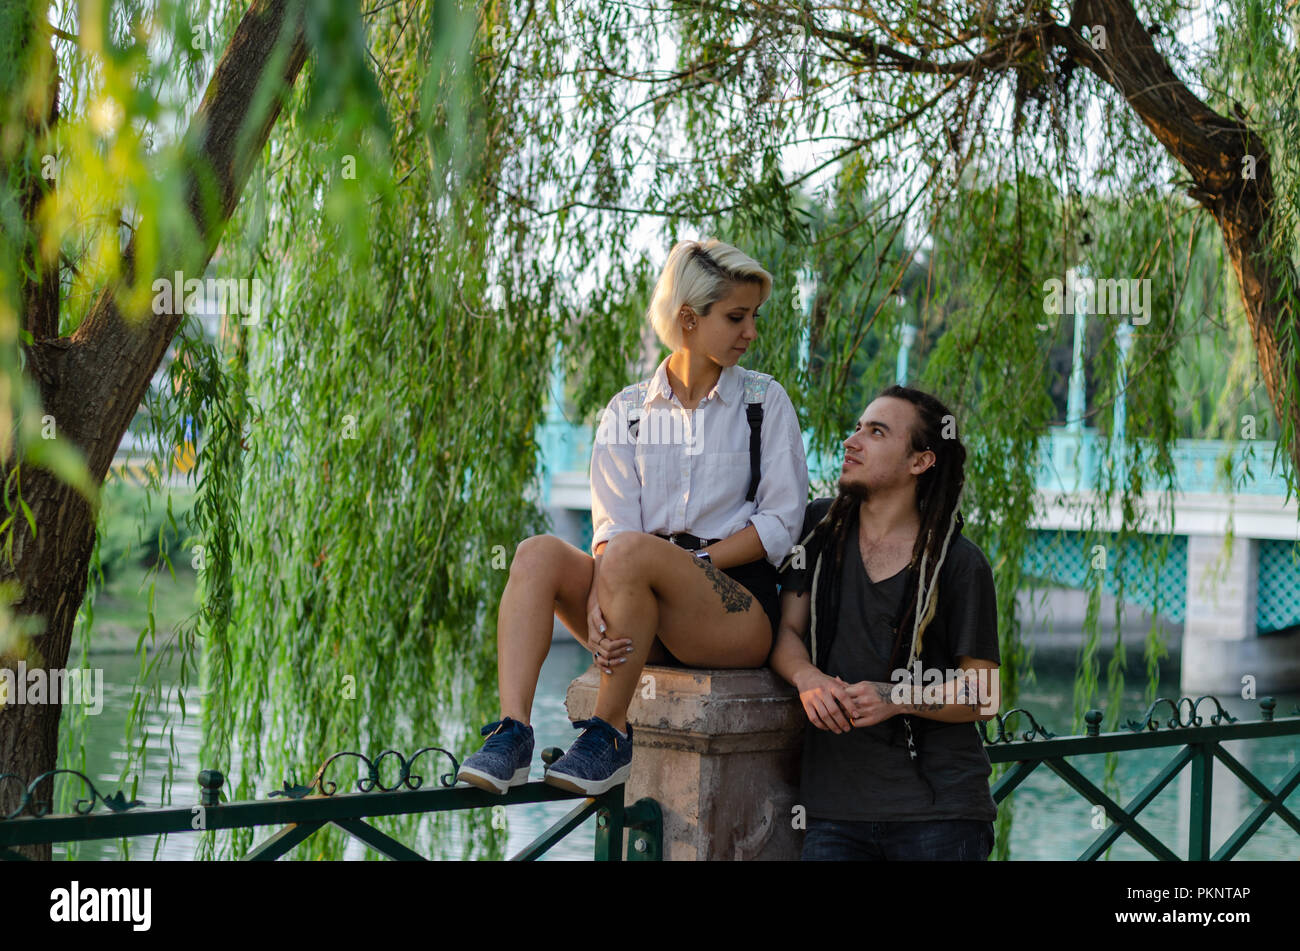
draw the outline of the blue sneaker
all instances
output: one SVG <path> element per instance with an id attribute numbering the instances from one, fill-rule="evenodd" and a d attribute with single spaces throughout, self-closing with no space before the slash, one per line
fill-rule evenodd
<path id="1" fill-rule="evenodd" d="M 627 738 L 622 737 L 609 723 L 598 717 L 572 723 L 574 728 L 584 730 L 565 755 L 556 760 L 545 772 L 544 781 L 554 786 L 589 795 L 598 795 L 626 781 L 630 773 L 630 763 L 632 756 L 632 725 L 628 723 Z"/>
<path id="2" fill-rule="evenodd" d="M 481 727 L 481 735 L 488 737 L 480 751 L 471 755 L 461 764 L 457 776 L 458 780 L 485 790 L 504 795 L 510 787 L 527 783 L 534 746 L 533 728 L 507 717 Z"/>

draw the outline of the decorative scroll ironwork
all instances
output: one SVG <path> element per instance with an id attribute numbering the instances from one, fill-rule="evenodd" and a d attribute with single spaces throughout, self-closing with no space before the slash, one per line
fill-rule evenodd
<path id="1" fill-rule="evenodd" d="M 76 812 L 81 815 L 89 815 L 94 809 L 96 801 L 102 802 L 111 812 L 120 813 L 144 805 L 142 800 L 128 800 L 120 790 L 108 796 L 101 794 L 89 778 L 76 770 L 66 769 L 54 769 L 41 774 L 23 787 L 19 802 L 15 809 L 0 816 L 0 821 L 16 818 L 29 808 L 32 816 L 40 818 L 49 814 L 53 805 L 52 800 L 35 798 L 36 790 L 41 783 L 60 774 L 68 774 L 78 777 L 90 790 L 90 797 L 77 801 Z M 0 774 L 0 784 L 7 780 L 23 784 L 23 778 L 15 773 Z"/>
<path id="2" fill-rule="evenodd" d="M 336 782 L 324 779 L 327 768 L 337 759 L 348 756 L 355 757 L 365 763 L 368 774 L 357 779 L 357 790 L 366 794 L 377 789 L 383 792 L 392 792 L 404 787 L 412 791 L 420 789 L 424 780 L 423 776 L 411 772 L 412 766 L 421 755 L 431 752 L 441 753 L 451 761 L 452 770 L 438 777 L 440 785 L 445 788 L 454 786 L 459 763 L 454 754 L 440 747 L 425 747 L 417 751 L 408 759 L 396 750 L 384 750 L 373 760 L 363 754 L 352 751 L 341 751 L 327 758 L 307 785 L 292 784 L 288 781 L 283 782 L 283 789 L 270 792 L 269 797 L 282 796 L 293 799 L 302 799 L 311 794 L 314 789 L 324 796 L 333 796 L 338 788 Z M 399 775 L 396 783 L 390 786 L 384 785 L 380 778 L 380 767 L 383 761 L 390 757 L 396 757 L 399 764 Z"/>
<path id="3" fill-rule="evenodd" d="M 1039 724 L 1034 717 L 1028 710 L 1021 708 L 1015 708 L 1005 714 L 995 713 L 994 717 L 997 723 L 997 734 L 995 738 L 990 740 L 987 732 L 986 721 L 977 721 L 984 743 L 990 745 L 1015 742 L 1015 730 L 1007 732 L 1006 725 L 1014 714 L 1024 714 L 1029 720 L 1031 727 L 1020 736 L 1023 741 L 1030 741 L 1040 736 L 1047 739 L 1053 739 L 1056 735 Z"/>
<path id="4" fill-rule="evenodd" d="M 1218 699 L 1210 695 L 1203 695 L 1194 701 L 1188 697 L 1180 697 L 1176 702 L 1168 698 L 1158 698 L 1148 707 L 1141 720 L 1129 720 L 1124 724 L 1124 728 L 1136 733 L 1145 730 L 1155 731 L 1161 728 L 1160 722 L 1154 715 L 1161 704 L 1168 704 L 1172 715 L 1164 724 L 1165 728 L 1174 729 L 1203 725 L 1203 719 L 1198 712 L 1199 703 L 1208 699 L 1214 704 L 1216 711 L 1210 718 L 1211 724 L 1218 726 L 1221 722 L 1234 723 L 1237 719 L 1224 710 Z"/>

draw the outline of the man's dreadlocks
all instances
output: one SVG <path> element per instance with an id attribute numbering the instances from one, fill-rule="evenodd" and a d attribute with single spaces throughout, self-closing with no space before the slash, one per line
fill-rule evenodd
<path id="1" fill-rule="evenodd" d="M 890 397 L 907 400 L 916 407 L 919 422 L 910 429 L 910 442 L 913 452 L 933 451 L 937 461 L 917 477 L 916 498 L 921 523 L 907 571 L 901 617 L 896 619 L 888 670 L 911 669 L 922 652 L 925 632 L 935 615 L 938 602 L 938 580 L 954 534 L 960 532 L 964 521 L 957 507 L 963 490 L 966 452 L 955 431 L 955 418 L 937 398 L 920 390 L 896 385 L 882 389 L 877 398 Z M 822 519 L 800 543 L 804 551 L 815 552 L 811 591 L 810 653 L 814 664 L 818 664 L 817 647 L 820 620 L 833 638 L 839 603 L 839 581 L 846 538 L 860 501 L 841 490 Z M 901 718 L 910 758 L 934 797 L 934 791 L 920 768 L 910 715 Z M 952 435 L 944 435 L 949 426 Z"/>

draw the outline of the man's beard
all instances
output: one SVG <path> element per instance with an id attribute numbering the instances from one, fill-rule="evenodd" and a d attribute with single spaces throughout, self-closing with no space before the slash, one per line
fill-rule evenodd
<path id="1" fill-rule="evenodd" d="M 859 483 L 847 482 L 842 476 L 838 483 L 838 487 L 839 493 L 852 499 L 856 502 L 862 503 L 868 501 L 870 494 L 868 487 Z"/>

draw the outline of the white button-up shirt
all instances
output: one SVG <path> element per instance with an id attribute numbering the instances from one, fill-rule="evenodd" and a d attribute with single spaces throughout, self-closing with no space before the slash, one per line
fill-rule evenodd
<path id="1" fill-rule="evenodd" d="M 686 532 L 702 538 L 726 538 L 754 524 L 769 562 L 778 566 L 798 540 L 808 496 L 809 477 L 803 443 L 792 401 L 780 383 L 770 380 L 763 403 L 760 480 L 754 502 L 746 501 L 750 479 L 750 431 L 744 400 L 744 372 L 737 366 L 723 368 L 716 385 L 694 410 L 686 410 L 671 390 L 665 359 L 658 367 L 647 389 L 636 439 L 629 434 L 628 413 L 618 393 L 605 408 L 593 446 L 591 473 L 593 548 L 623 531 L 663 534 Z"/>

